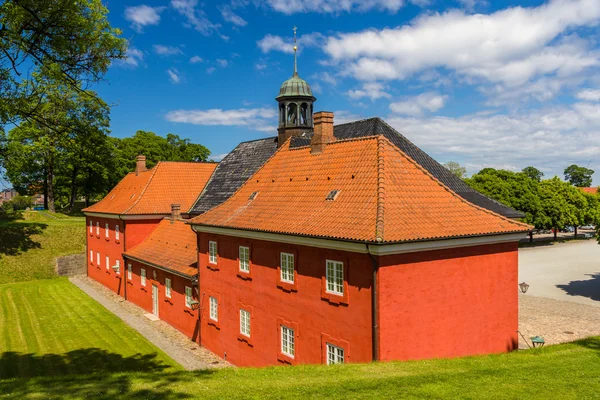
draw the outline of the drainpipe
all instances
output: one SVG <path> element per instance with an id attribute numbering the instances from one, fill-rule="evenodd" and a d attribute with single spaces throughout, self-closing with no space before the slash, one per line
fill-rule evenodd
<path id="1" fill-rule="evenodd" d="M 379 266 L 379 260 L 371 254 L 369 244 L 366 244 L 367 253 L 370 257 L 372 261 L 373 267 L 373 280 L 371 297 L 372 309 L 372 357 L 373 361 L 379 361 L 379 342 L 378 331 L 377 302 L 377 278 Z"/>

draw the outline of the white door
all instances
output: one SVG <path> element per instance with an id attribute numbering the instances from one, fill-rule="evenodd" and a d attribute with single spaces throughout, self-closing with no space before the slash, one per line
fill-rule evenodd
<path id="1" fill-rule="evenodd" d="M 158 317 L 159 315 L 159 305 L 158 296 L 159 298 L 158 286 L 156 285 L 152 285 L 152 290 L 153 310 L 153 314 Z"/>

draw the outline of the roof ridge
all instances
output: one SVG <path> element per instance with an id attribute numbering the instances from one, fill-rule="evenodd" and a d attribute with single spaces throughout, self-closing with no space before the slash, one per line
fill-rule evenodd
<path id="1" fill-rule="evenodd" d="M 162 162 L 160 160 L 151 170 L 151 175 L 148 180 L 146 184 L 140 193 L 138 197 L 131 206 L 122 212 L 121 214 L 126 214 L 137 205 L 140 200 L 149 186 L 152 180 L 159 168 Z"/>
<path id="2" fill-rule="evenodd" d="M 385 165 L 384 148 L 383 150 L 384 142 L 380 139 L 385 138 L 380 134 L 377 138 L 377 176 L 377 208 L 375 238 L 377 242 L 382 242 L 384 239 L 384 213 L 385 191 L 385 176 L 384 171 Z"/>
<path id="3" fill-rule="evenodd" d="M 471 207 L 497 217 L 511 224 L 524 227 L 531 227 L 528 224 L 510 219 L 492 211 L 482 207 L 476 205 L 468 201 L 459 195 L 434 176 L 417 162 L 408 155 L 398 147 L 396 146 L 384 136 L 383 136 L 382 140 L 386 141 L 386 145 L 390 146 L 394 150 L 398 152 L 401 156 L 405 158 L 417 168 L 448 192 L 454 197 L 460 201 Z"/>
<path id="4" fill-rule="evenodd" d="M 162 160 L 158 162 L 161 163 L 170 163 L 189 164 L 205 165 L 209 164 L 218 164 L 218 162 L 216 161 L 188 161 L 168 160 Z"/>

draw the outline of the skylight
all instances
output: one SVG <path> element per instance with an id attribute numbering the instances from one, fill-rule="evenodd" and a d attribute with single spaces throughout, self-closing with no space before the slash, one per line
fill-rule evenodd
<path id="1" fill-rule="evenodd" d="M 250 194 L 252 195 L 249 196 L 249 200 L 253 200 L 257 197 L 258 193 L 258 191 L 256 191 Z"/>
<path id="2" fill-rule="evenodd" d="M 330 191 L 326 198 L 326 200 L 331 201 L 335 200 L 340 191 L 341 190 L 334 190 Z"/>

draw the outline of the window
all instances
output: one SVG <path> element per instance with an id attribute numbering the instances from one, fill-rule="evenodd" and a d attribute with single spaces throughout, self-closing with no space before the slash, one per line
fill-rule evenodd
<path id="1" fill-rule="evenodd" d="M 250 312 L 246 311 L 247 310 L 240 309 L 240 333 L 243 335 L 250 337 L 251 328 L 250 327 Z"/>
<path id="2" fill-rule="evenodd" d="M 116 274 L 120 274 L 120 260 L 116 260 Z"/>
<path id="3" fill-rule="evenodd" d="M 209 263 L 214 264 L 218 263 L 217 262 L 217 243 L 213 241 L 209 241 Z"/>
<path id="4" fill-rule="evenodd" d="M 165 295 L 167 298 L 171 298 L 171 279 L 167 278 L 165 278 Z"/>
<path id="5" fill-rule="evenodd" d="M 210 305 L 210 318 L 211 320 L 218 321 L 218 302 L 217 298 L 211 296 L 209 299 Z"/>
<path id="6" fill-rule="evenodd" d="M 106 268 L 108 271 L 110 267 L 110 263 L 109 256 L 106 256 Z"/>
<path id="7" fill-rule="evenodd" d="M 99 252 L 97 253 L 96 254 L 96 263 L 99 268 L 100 266 L 100 260 L 101 256 Z"/>
<path id="8" fill-rule="evenodd" d="M 185 288 L 185 303 L 186 307 L 191 308 L 192 296 L 192 288 L 187 286 Z"/>
<path id="9" fill-rule="evenodd" d="M 127 274 L 128 280 L 132 280 L 132 264 L 130 263 L 128 263 L 127 270 Z"/>
<path id="10" fill-rule="evenodd" d="M 295 353 L 295 345 L 294 330 L 282 325 L 281 326 L 281 352 L 289 357 L 293 358 Z"/>
<path id="11" fill-rule="evenodd" d="M 115 240 L 119 240 L 120 238 L 120 229 L 118 223 L 115 227 Z"/>
<path id="12" fill-rule="evenodd" d="M 93 223 L 91 219 L 89 222 L 89 232 L 92 233 L 93 233 Z"/>
<path id="13" fill-rule="evenodd" d="M 281 278 L 280 276 L 281 281 L 290 283 L 294 283 L 294 255 L 287 253 L 281 253 Z"/>
<path id="14" fill-rule="evenodd" d="M 250 271 L 249 258 L 249 249 L 248 247 L 240 246 L 239 249 L 239 270 L 244 272 L 248 272 Z"/>
<path id="15" fill-rule="evenodd" d="M 109 225 L 107 222 L 105 225 L 105 237 L 108 238 L 109 238 Z"/>
<path id="16" fill-rule="evenodd" d="M 98 221 L 96 224 L 96 235 L 99 235 L 100 233 L 100 224 Z"/>
<path id="17" fill-rule="evenodd" d="M 342 262 L 327 260 L 326 266 L 326 270 L 327 292 L 334 293 L 334 294 L 343 295 L 344 291 L 343 287 L 344 285 L 343 266 Z"/>
<path id="18" fill-rule="evenodd" d="M 333 345 L 328 343 L 327 344 L 327 365 L 336 364 L 340 364 L 344 363 L 344 349 Z"/>
<path id="19" fill-rule="evenodd" d="M 143 267 L 140 272 L 141 282 L 141 286 L 146 286 L 146 271 Z"/>
<path id="20" fill-rule="evenodd" d="M 93 250 L 90 250 L 90 263 L 93 263 L 94 261 L 94 255 Z"/>

